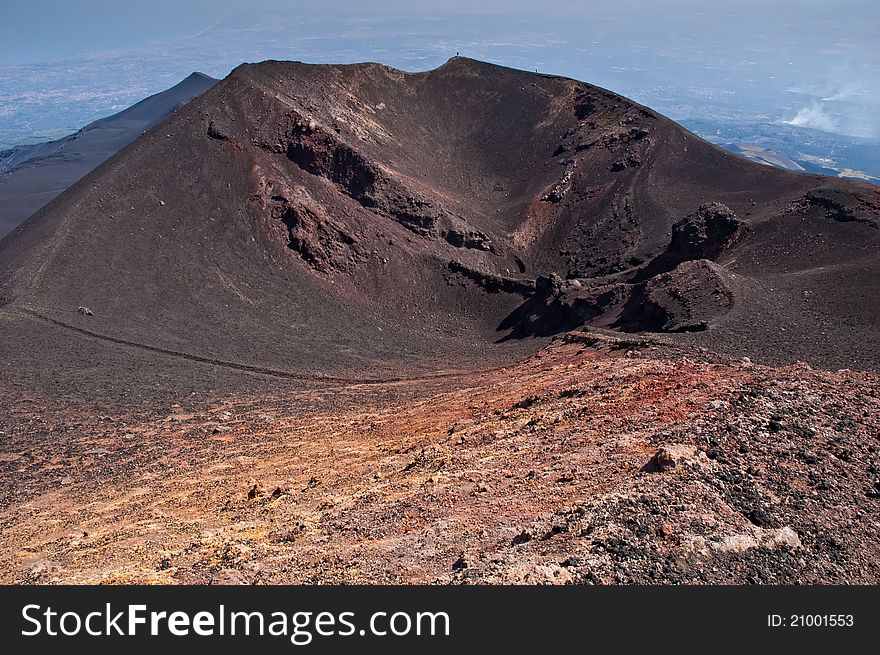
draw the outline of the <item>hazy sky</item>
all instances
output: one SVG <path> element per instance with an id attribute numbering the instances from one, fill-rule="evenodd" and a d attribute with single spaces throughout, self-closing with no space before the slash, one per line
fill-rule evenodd
<path id="1" fill-rule="evenodd" d="M 142 46 L 151 42 L 188 36 L 207 28 L 241 4 L 233 1 L 215 0 L 26 0 L 3 0 L 2 15 L 0 22 L 0 64 L 56 60 L 98 51 Z"/>
<path id="2" fill-rule="evenodd" d="M 498 63 L 566 75 L 611 88 L 677 118 L 747 115 L 757 120 L 779 120 L 859 136 L 880 137 L 880 0 L 621 0 L 542 2 L 535 0 L 382 0 L 378 2 L 238 0 L 0 0 L 0 147 L 13 140 L 34 139 L 71 129 L 169 86 L 196 69 L 220 78 L 238 63 L 272 58 L 324 62 L 378 61 L 409 70 L 431 69 L 456 52 Z"/>
<path id="3" fill-rule="evenodd" d="M 629 21 L 636 36 L 644 29 L 671 29 L 670 38 L 688 36 L 700 40 L 700 30 L 719 37 L 730 30 L 744 37 L 743 27 L 756 33 L 768 31 L 799 43 L 806 49 L 815 47 L 831 24 L 851 31 L 854 38 L 871 35 L 876 41 L 880 4 L 875 0 L 603 0 L 566 0 L 554 2 L 511 0 L 486 0 L 402 1 L 394 0 L 364 1 L 228 0 L 3 0 L 0 24 L 0 63 L 19 63 L 62 59 L 91 52 L 142 46 L 154 42 L 196 35 L 235 13 L 256 14 L 267 11 L 284 11 L 294 14 L 324 13 L 338 8 L 340 21 L 354 13 L 378 18 L 390 12 L 430 16 L 441 14 L 463 16 L 480 13 L 514 16 L 547 15 L 580 22 L 611 17 Z"/>

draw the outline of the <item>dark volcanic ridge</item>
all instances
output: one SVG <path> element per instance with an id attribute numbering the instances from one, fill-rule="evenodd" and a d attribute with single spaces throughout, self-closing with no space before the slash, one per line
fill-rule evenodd
<path id="1" fill-rule="evenodd" d="M 773 363 L 803 360 L 825 367 L 875 368 L 880 362 L 880 306 L 872 301 L 880 266 L 880 190 L 867 184 L 788 172 L 746 162 L 701 140 L 664 117 L 615 94 L 574 80 L 514 70 L 457 57 L 434 71 L 410 74 L 376 64 L 316 65 L 277 61 L 244 66 L 119 153 L 43 209 L 0 246 L 0 303 L 11 316 L 23 311 L 69 330 L 182 357 L 284 374 L 381 379 L 400 374 L 485 367 L 537 351 L 545 337 L 584 325 L 628 332 L 660 332 L 722 352 Z"/>
<path id="2" fill-rule="evenodd" d="M 173 112 L 214 85 L 217 80 L 201 73 L 194 73 L 172 87 L 149 97 L 120 112 L 93 122 L 72 134 L 51 142 L 19 146 L 0 152 L 0 238 L 5 236 L 28 217 L 77 180 L 92 171 L 95 167 L 165 119 Z"/>

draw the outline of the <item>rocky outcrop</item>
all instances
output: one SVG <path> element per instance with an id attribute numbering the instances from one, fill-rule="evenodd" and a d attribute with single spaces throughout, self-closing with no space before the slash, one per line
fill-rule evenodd
<path id="1" fill-rule="evenodd" d="M 685 217 L 673 225 L 669 252 L 681 261 L 700 259 L 713 259 L 719 255 L 723 249 L 732 242 L 743 228 L 744 223 L 725 204 L 714 202 L 701 205 L 697 211 Z"/>
<path id="2" fill-rule="evenodd" d="M 617 172 L 622 171 L 628 168 L 634 168 L 640 166 L 642 162 L 640 157 L 637 153 L 631 152 L 619 158 L 611 165 L 610 170 L 613 172 Z"/>
<path id="3" fill-rule="evenodd" d="M 629 280 L 633 282 L 643 282 L 663 273 L 667 273 L 683 262 L 701 259 L 716 260 L 746 231 L 747 225 L 727 206 L 718 202 L 700 204 L 697 210 L 673 224 L 670 243 L 665 250 L 638 269 Z"/>
<path id="4" fill-rule="evenodd" d="M 880 227 L 880 223 L 877 219 L 877 215 L 880 210 L 880 206 L 866 199 L 850 193 L 835 189 L 820 187 L 809 192 L 805 195 L 802 204 L 807 208 L 818 208 L 825 211 L 825 217 L 840 222 L 855 222 L 867 224 L 875 228 Z"/>
<path id="5" fill-rule="evenodd" d="M 458 261 L 453 260 L 448 263 L 447 267 L 450 272 L 461 276 L 474 283 L 489 293 L 508 293 L 526 296 L 534 294 L 536 284 L 530 280 L 498 275 L 474 269 Z"/>
<path id="6" fill-rule="evenodd" d="M 207 136 L 212 139 L 224 141 L 230 140 L 228 132 L 228 128 L 214 120 L 210 120 L 207 130 Z"/>
<path id="7" fill-rule="evenodd" d="M 669 444 L 658 449 L 642 470 L 646 472 L 662 472 L 681 467 L 688 463 L 694 462 L 698 456 L 697 448 L 691 445 L 683 444 Z"/>
<path id="8" fill-rule="evenodd" d="M 307 172 L 326 178 L 338 185 L 351 197 L 367 206 L 374 206 L 376 202 L 374 196 L 380 173 L 357 152 L 339 140 L 318 129 L 314 121 L 296 122 L 285 151 L 288 159 Z"/>
<path id="9" fill-rule="evenodd" d="M 267 205 L 270 215 L 275 222 L 282 227 L 287 247 L 301 257 L 303 261 L 316 271 L 324 274 L 350 269 L 354 263 L 364 258 L 358 237 L 340 220 L 327 215 L 317 203 L 303 190 L 299 189 L 285 194 L 276 193 L 268 200 Z"/>
<path id="10" fill-rule="evenodd" d="M 338 186 L 344 193 L 366 208 L 392 219 L 410 231 L 422 237 L 441 239 L 453 247 L 489 251 L 494 251 L 490 237 L 483 232 L 474 228 L 463 219 L 423 194 L 407 187 L 387 174 L 376 164 L 348 145 L 333 132 L 325 130 L 313 119 L 295 119 L 281 147 L 288 159 L 306 172 L 326 179 Z"/>
<path id="11" fill-rule="evenodd" d="M 566 169 L 560 180 L 546 193 L 541 197 L 542 201 L 556 203 L 560 202 L 565 196 L 569 189 L 574 172 L 575 164 L 571 163 Z"/>
<path id="12" fill-rule="evenodd" d="M 632 283 L 583 279 L 565 280 L 554 274 L 536 279 L 535 295 L 528 300 L 502 325 L 511 326 L 517 320 L 515 330 L 518 335 L 540 335 L 553 334 L 587 324 L 618 329 L 625 332 L 690 332 L 707 330 L 713 322 L 729 311 L 734 305 L 734 294 L 726 278 L 728 274 L 710 260 L 685 261 L 671 271 L 654 276 L 644 282 Z"/>
<path id="13" fill-rule="evenodd" d="M 707 330 L 713 320 L 729 311 L 734 303 L 734 295 L 726 281 L 724 272 L 716 264 L 704 259 L 682 263 L 670 272 L 658 275 L 635 288 L 618 323 L 619 328 L 630 331 L 689 332 Z"/>
<path id="14" fill-rule="evenodd" d="M 478 230 L 450 228 L 442 234 L 443 238 L 451 245 L 457 248 L 464 248 L 491 251 L 493 247 L 488 236 Z"/>

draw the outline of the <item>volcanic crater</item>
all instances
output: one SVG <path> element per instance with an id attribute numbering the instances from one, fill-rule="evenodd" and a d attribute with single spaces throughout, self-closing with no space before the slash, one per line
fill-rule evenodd
<path id="1" fill-rule="evenodd" d="M 435 70 L 411 74 L 377 64 L 329 65 L 277 62 L 244 65 L 72 186 L 0 243 L 0 319 L 7 412 L 1 419 L 4 479 L 21 479 L 24 499 L 6 490 L 2 503 L 7 581 L 426 581 L 601 582 L 877 580 L 876 526 L 860 519 L 876 509 L 877 367 L 880 363 L 880 190 L 867 184 L 769 168 L 722 151 L 647 108 L 586 83 L 455 57 Z"/>

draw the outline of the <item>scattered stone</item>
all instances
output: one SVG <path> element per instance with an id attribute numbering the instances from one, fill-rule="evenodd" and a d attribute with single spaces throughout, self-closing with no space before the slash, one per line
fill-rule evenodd
<path id="1" fill-rule="evenodd" d="M 556 536 L 567 532 L 568 528 L 567 524 L 555 524 L 543 535 L 541 536 L 541 540 L 545 541 L 551 539 Z"/>
<path id="2" fill-rule="evenodd" d="M 539 396 L 532 395 L 526 398 L 515 403 L 512 407 L 512 409 L 527 409 L 537 404 L 540 400 Z"/>
<path id="3" fill-rule="evenodd" d="M 448 430 L 448 434 L 451 435 L 457 432 L 459 432 L 467 428 L 472 427 L 476 423 L 471 419 L 459 419 L 452 424 Z"/>
<path id="4" fill-rule="evenodd" d="M 664 446 L 657 450 L 647 464 L 643 467 L 643 471 L 648 472 L 661 472 L 681 466 L 685 461 L 693 459 L 697 451 L 696 447 L 684 445 L 673 444 Z"/>
<path id="5" fill-rule="evenodd" d="M 785 547 L 790 548 L 799 548 L 803 546 L 798 534 L 790 527 L 786 526 L 778 529 L 767 529 L 757 528 L 751 533 L 736 534 L 727 536 L 719 542 L 713 543 L 712 547 L 718 552 L 725 553 L 741 553 L 754 548 L 761 548 L 771 550 Z"/>
<path id="6" fill-rule="evenodd" d="M 505 582 L 511 584 L 525 584 L 529 585 L 542 584 L 565 584 L 569 582 L 573 579 L 573 573 L 566 568 L 556 563 L 549 563 L 547 564 L 522 564 L 514 566 L 507 571 Z"/>
<path id="7" fill-rule="evenodd" d="M 570 483 L 574 482 L 577 478 L 577 471 L 569 471 L 562 474 L 556 481 L 561 484 Z"/>
<path id="8" fill-rule="evenodd" d="M 641 166 L 641 158 L 635 153 L 627 153 L 625 156 L 618 159 L 611 165 L 610 170 L 613 172 L 618 172 L 629 168 Z"/>
<path id="9" fill-rule="evenodd" d="M 232 585 L 245 585 L 249 584 L 249 581 L 242 572 L 235 569 L 225 568 L 220 570 L 211 577 L 210 584 L 213 585 L 221 585 L 225 586 Z"/>
<path id="10" fill-rule="evenodd" d="M 760 527 L 768 526 L 772 522 L 770 516 L 765 510 L 759 508 L 747 512 L 745 516 L 753 525 Z"/>

